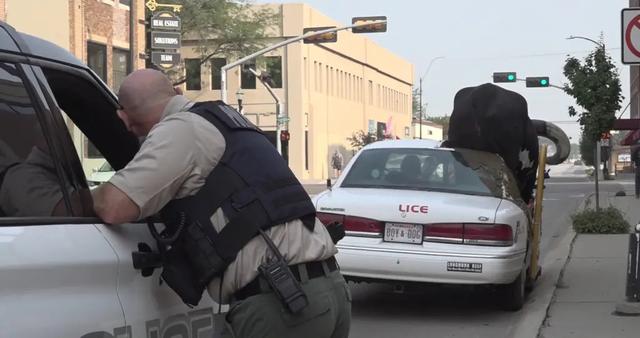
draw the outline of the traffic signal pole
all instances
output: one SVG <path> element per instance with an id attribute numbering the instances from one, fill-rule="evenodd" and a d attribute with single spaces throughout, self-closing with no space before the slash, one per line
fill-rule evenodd
<path id="1" fill-rule="evenodd" d="M 253 69 L 249 67 L 249 71 L 264 85 L 267 90 L 271 95 L 275 101 L 276 105 L 276 146 L 278 153 L 282 155 L 282 139 L 281 141 L 282 124 L 280 120 L 281 118 L 282 107 L 282 103 L 280 99 L 268 83 L 264 81 L 262 77 Z"/>
<path id="2" fill-rule="evenodd" d="M 309 32 L 305 34 L 285 40 L 271 46 L 265 48 L 245 57 L 221 67 L 221 100 L 226 103 L 227 101 L 227 71 L 246 62 L 256 58 L 276 49 L 301 40 L 311 37 L 358 27 L 370 26 L 383 23 L 386 24 L 387 20 L 379 20 L 381 21 L 364 22 L 342 27 L 335 27 L 323 30 Z"/>

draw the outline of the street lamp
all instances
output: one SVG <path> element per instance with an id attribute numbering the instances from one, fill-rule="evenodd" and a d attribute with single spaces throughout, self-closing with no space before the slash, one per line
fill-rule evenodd
<path id="1" fill-rule="evenodd" d="M 603 48 L 604 50 L 605 46 L 602 42 L 599 42 L 589 38 L 581 36 L 574 36 L 572 35 L 566 38 L 567 40 L 580 39 L 589 41 Z"/>
<path id="2" fill-rule="evenodd" d="M 419 110 L 420 114 L 419 121 L 420 126 L 419 127 L 419 138 L 422 139 L 423 119 L 423 103 L 422 105 L 423 90 L 422 88 L 423 80 L 428 74 L 434 62 L 445 58 L 444 56 L 439 56 L 431 59 L 425 72 L 420 78 L 419 81 L 419 89 L 420 93 L 419 102 Z"/>
<path id="3" fill-rule="evenodd" d="M 238 110 L 241 114 L 243 109 L 243 108 L 242 104 L 244 95 L 243 91 L 239 88 L 236 93 L 236 95 L 238 103 Z"/>

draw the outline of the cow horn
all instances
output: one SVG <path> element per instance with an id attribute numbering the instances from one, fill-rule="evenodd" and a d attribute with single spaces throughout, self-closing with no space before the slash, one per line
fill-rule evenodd
<path id="1" fill-rule="evenodd" d="M 555 165 L 564 162 L 569 156 L 571 147 L 569 139 L 562 129 L 550 122 L 541 120 L 532 120 L 537 135 L 547 138 L 555 143 L 556 149 L 555 155 L 547 156 L 546 163 L 550 165 Z"/>

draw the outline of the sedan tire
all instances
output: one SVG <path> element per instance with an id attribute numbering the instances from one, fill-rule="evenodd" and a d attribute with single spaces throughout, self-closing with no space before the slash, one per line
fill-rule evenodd
<path id="1" fill-rule="evenodd" d="M 515 280 L 511 283 L 503 285 L 498 285 L 498 291 L 501 298 L 501 306 L 504 310 L 509 311 L 519 311 L 523 306 L 525 301 L 526 293 L 526 270 L 524 267 L 521 272 Z"/>

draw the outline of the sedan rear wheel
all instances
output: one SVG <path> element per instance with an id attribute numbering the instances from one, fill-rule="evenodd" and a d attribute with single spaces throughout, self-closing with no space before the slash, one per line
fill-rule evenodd
<path id="1" fill-rule="evenodd" d="M 500 295 L 501 299 L 501 304 L 503 309 L 509 311 L 516 311 L 520 310 L 523 306 L 525 301 L 526 291 L 526 270 L 524 267 L 521 272 L 515 280 L 511 283 L 503 285 L 498 285 L 498 291 Z"/>

